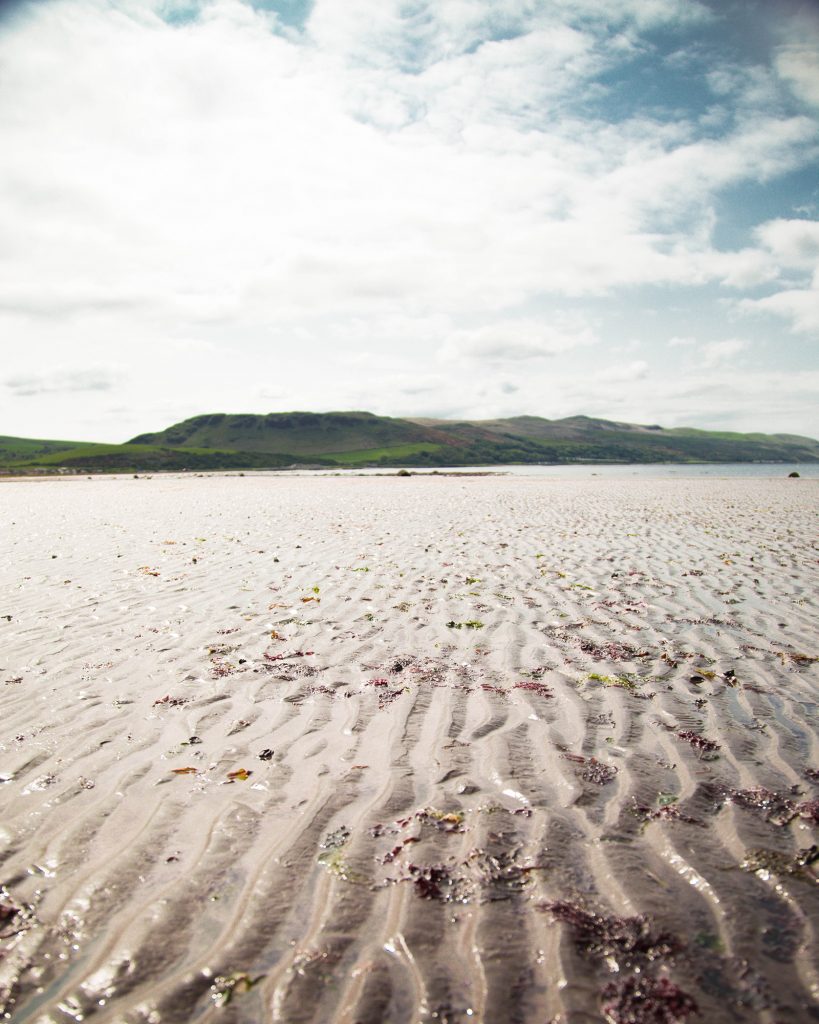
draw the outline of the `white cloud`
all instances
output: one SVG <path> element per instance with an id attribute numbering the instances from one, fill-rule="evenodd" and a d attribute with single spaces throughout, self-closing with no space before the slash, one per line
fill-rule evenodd
<path id="1" fill-rule="evenodd" d="M 804 4 L 796 17 L 785 22 L 781 29 L 784 41 L 774 54 L 774 66 L 779 75 L 802 101 L 814 107 L 819 107 L 819 12 L 813 7 Z"/>
<path id="2" fill-rule="evenodd" d="M 698 360 L 701 367 L 707 369 L 726 364 L 734 365 L 739 354 L 748 349 L 749 344 L 746 340 L 738 339 L 727 339 L 719 341 L 707 343 L 700 346 Z"/>
<path id="3" fill-rule="evenodd" d="M 780 268 L 770 253 L 757 249 L 747 248 L 733 252 L 719 252 L 709 251 L 702 255 L 700 263 L 706 276 L 716 278 L 725 286 L 742 290 L 753 288 L 769 283 L 779 276 Z"/>
<path id="4" fill-rule="evenodd" d="M 25 398 L 47 394 L 111 391 L 123 376 L 118 368 L 99 368 L 67 369 L 54 369 L 46 371 L 14 374 L 5 378 L 2 383 L 13 396 Z"/>
<path id="5" fill-rule="evenodd" d="M 721 140 L 690 140 L 684 130 L 642 120 L 607 126 L 561 114 L 541 123 L 552 98 L 562 98 L 604 66 L 594 36 L 567 25 L 540 29 L 517 13 L 523 35 L 480 45 L 448 56 L 440 35 L 468 15 L 459 5 L 418 18 L 417 45 L 437 58 L 418 76 L 395 71 L 393 48 L 408 43 L 398 4 L 316 4 L 309 25 L 312 48 L 270 34 L 269 21 L 235 0 L 211 4 L 201 19 L 176 30 L 145 14 L 113 17 L 103 4 L 80 1 L 45 7 L 5 40 L 7 92 L 16 102 L 0 111 L 6 146 L 5 179 L 10 204 L 0 214 L 14 239 L 7 279 L 35 275 L 46 307 L 59 290 L 121 292 L 125 285 L 178 317 L 233 316 L 249 305 L 258 316 L 301 315 L 314 309 L 377 310 L 409 298 L 427 307 L 499 309 L 543 291 L 576 295 L 645 282 L 698 282 L 716 273 L 701 256 L 702 240 L 688 238 L 692 207 L 715 188 L 794 167 L 814 126 L 804 118 L 760 120 Z M 615 4 L 607 17 L 642 24 L 681 17 L 686 5 Z M 363 67 L 347 68 L 334 60 L 345 37 L 373 56 Z M 385 132 L 354 119 L 377 96 L 373 120 L 404 131 Z M 478 28 L 497 16 L 498 5 L 482 4 Z M 48 160 L 31 161 L 48 139 Z M 743 270 L 732 278 L 741 284 L 755 278 Z M 386 67 L 375 60 L 386 38 Z M 657 232 L 658 219 L 675 227 Z"/>
<path id="6" fill-rule="evenodd" d="M 819 265 L 819 221 L 800 219 L 776 219 L 758 226 L 754 233 L 762 245 L 769 250 L 774 258 L 786 267 L 811 269 Z"/>
<path id="7" fill-rule="evenodd" d="M 511 320 L 494 322 L 477 328 L 454 331 L 446 340 L 440 352 L 441 359 L 458 361 L 466 359 L 493 362 L 516 362 L 542 359 L 595 343 L 598 339 L 590 325 L 576 317 L 557 317 L 554 325 L 532 320 Z"/>
<path id="8" fill-rule="evenodd" d="M 757 307 L 810 324 L 808 281 L 783 280 L 783 271 L 808 272 L 809 222 L 770 222 L 759 230 L 756 247 L 721 253 L 714 245 L 717 199 L 734 184 L 764 181 L 809 163 L 815 148 L 816 119 L 773 104 L 770 67 L 722 85 L 724 97 L 743 95 L 742 110 L 718 131 L 698 116 L 640 107 L 624 77 L 631 109 L 607 117 L 605 101 L 618 75 L 653 52 L 655 28 L 680 39 L 713 17 L 707 6 L 687 0 L 554 0 L 439 0 L 408 5 L 396 0 L 316 0 L 304 30 L 284 29 L 275 17 L 238 0 L 206 2 L 176 26 L 163 20 L 169 8 L 159 0 L 53 0 L 0 27 L 0 138 L 0 333 L 16 342 L 4 356 L 9 376 L 23 379 L 35 365 L 61 364 L 63 350 L 80 353 L 85 366 L 128 361 L 129 401 L 157 417 L 205 404 L 236 408 L 253 401 L 367 405 L 346 373 L 366 374 L 376 364 L 383 383 L 412 399 L 453 408 L 445 393 L 454 358 L 469 366 L 477 396 L 486 366 L 502 367 L 509 392 L 494 385 L 498 398 L 524 408 L 534 395 L 508 368 L 553 369 L 549 355 L 606 351 L 610 334 L 604 317 L 558 318 L 535 311 L 570 305 L 572 299 L 628 304 L 639 287 L 691 288 L 718 281 L 741 290 L 782 279 L 782 291 Z M 406 368 L 415 358 L 440 370 L 422 379 Z M 793 61 L 782 48 L 777 72 L 796 82 Z M 687 327 L 661 327 L 661 338 Z"/>
<path id="9" fill-rule="evenodd" d="M 758 240 L 781 269 L 782 273 L 793 272 L 802 279 L 771 295 L 760 298 L 742 300 L 738 305 L 740 310 L 747 313 L 767 313 L 790 320 L 793 332 L 817 335 L 819 331 L 819 221 L 800 219 L 775 219 L 758 226 L 755 233 Z"/>
<path id="10" fill-rule="evenodd" d="M 644 360 L 637 360 L 630 363 L 607 368 L 595 374 L 595 380 L 608 384 L 621 383 L 631 383 L 645 379 L 649 372 L 649 364 Z"/>
<path id="11" fill-rule="evenodd" d="M 740 308 L 747 313 L 768 313 L 783 317 L 791 321 L 791 327 L 794 332 L 812 335 L 814 342 L 819 335 L 819 275 L 815 275 L 810 288 L 784 290 L 773 295 L 758 299 L 746 299 L 741 301 Z"/>

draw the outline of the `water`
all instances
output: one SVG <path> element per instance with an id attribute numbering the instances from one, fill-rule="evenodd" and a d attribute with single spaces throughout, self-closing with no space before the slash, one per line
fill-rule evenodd
<path id="1" fill-rule="evenodd" d="M 787 478 L 791 472 L 798 472 L 802 478 L 819 479 L 819 463 L 735 463 L 713 464 L 664 464 L 621 464 L 525 465 L 504 465 L 460 467 L 438 467 L 437 473 L 485 473 L 539 477 L 579 479 L 597 478 L 697 478 L 704 477 L 727 478 L 745 477 L 766 478 Z M 377 468 L 366 468 L 301 471 L 300 475 L 334 476 L 339 475 L 393 475 L 399 468 Z M 410 473 L 429 475 L 433 470 L 411 468 Z"/>

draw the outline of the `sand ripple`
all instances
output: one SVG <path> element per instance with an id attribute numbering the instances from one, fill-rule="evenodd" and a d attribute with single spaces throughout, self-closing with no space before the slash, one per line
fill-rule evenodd
<path id="1" fill-rule="evenodd" d="M 374 1024 L 622 1021 L 797 1022 L 819 1019 L 815 957 L 817 785 L 819 781 L 816 484 L 808 480 L 559 481 L 531 478 L 250 478 L 95 479 L 3 484 L 0 542 L 0 859 L 0 999 L 7 1019 L 45 1024 L 93 1019 L 130 1024 L 196 1021 Z"/>

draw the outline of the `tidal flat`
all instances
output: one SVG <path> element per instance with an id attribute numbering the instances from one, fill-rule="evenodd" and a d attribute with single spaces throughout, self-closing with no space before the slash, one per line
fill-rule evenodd
<path id="1" fill-rule="evenodd" d="M 530 477 L 180 477 L 16 480 L 0 487 L 0 1007 L 14 1022 L 274 1022 L 325 1024 L 677 1022 L 796 1024 L 819 1019 L 816 955 L 819 744 L 816 731 L 819 672 L 818 481 L 803 479 L 541 479 Z"/>

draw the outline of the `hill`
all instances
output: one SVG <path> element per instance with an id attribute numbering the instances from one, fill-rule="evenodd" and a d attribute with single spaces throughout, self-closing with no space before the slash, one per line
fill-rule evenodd
<path id="1" fill-rule="evenodd" d="M 552 420 L 534 416 L 518 416 L 505 419 L 457 421 L 389 418 L 362 411 L 321 413 L 295 412 L 261 415 L 216 413 L 197 416 L 153 433 L 142 434 L 123 445 L 0 437 L 0 473 L 58 472 L 136 472 L 164 470 L 270 469 L 306 464 L 331 467 L 378 466 L 465 466 L 511 464 L 746 462 L 819 462 L 819 441 L 795 435 L 727 432 L 633 424 L 581 416 Z"/>
<path id="2" fill-rule="evenodd" d="M 0 474 L 62 473 L 141 472 L 168 470 L 200 470 L 267 468 L 279 468 L 291 466 L 294 461 L 291 457 L 264 453 L 227 451 L 199 448 L 177 449 L 159 445 L 127 444 L 123 445 L 21 438 L 0 436 Z"/>
<path id="3" fill-rule="evenodd" d="M 296 412 L 261 415 L 243 414 L 212 414 L 196 416 L 159 432 L 140 435 L 128 443 L 182 447 L 213 448 L 304 456 L 347 453 L 359 450 L 378 449 L 420 444 L 434 445 L 458 443 L 439 431 L 410 421 L 378 416 L 368 412 L 353 411 L 321 413 Z"/>

